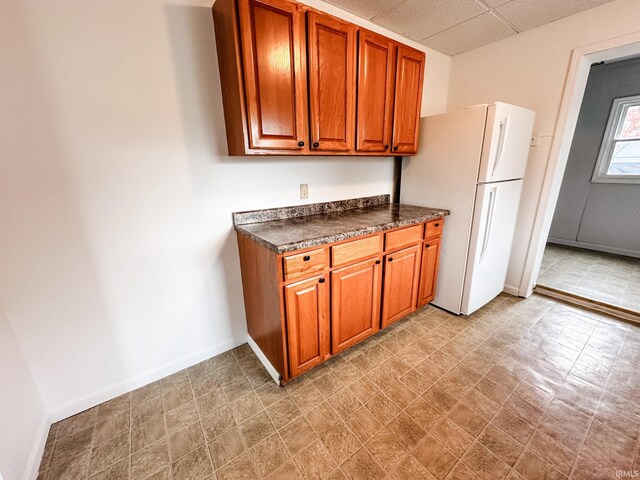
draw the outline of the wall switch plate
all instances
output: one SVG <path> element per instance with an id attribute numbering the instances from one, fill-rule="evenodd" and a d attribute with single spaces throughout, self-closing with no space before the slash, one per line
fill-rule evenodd
<path id="1" fill-rule="evenodd" d="M 538 134 L 535 132 L 533 132 L 531 136 L 530 145 L 530 147 L 537 147 L 538 145 Z"/>
<path id="2" fill-rule="evenodd" d="M 310 198 L 308 196 L 309 193 L 308 190 L 308 184 L 300 184 L 300 199 L 306 199 Z"/>

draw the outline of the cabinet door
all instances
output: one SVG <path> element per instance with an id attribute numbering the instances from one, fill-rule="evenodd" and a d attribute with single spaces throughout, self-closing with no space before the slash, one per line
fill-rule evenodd
<path id="1" fill-rule="evenodd" d="M 386 255 L 385 260 L 382 317 L 382 324 L 383 328 L 407 315 L 416 309 L 419 274 L 420 244 Z"/>
<path id="2" fill-rule="evenodd" d="M 311 148 L 322 151 L 348 151 L 353 149 L 354 141 L 355 111 L 355 67 L 356 63 L 355 44 L 356 26 L 333 17 L 315 12 L 308 12 L 309 99 L 310 105 Z"/>
<path id="3" fill-rule="evenodd" d="M 435 296 L 435 291 L 438 267 L 440 246 L 440 237 L 435 237 L 423 243 L 420 277 L 418 299 L 418 307 L 423 307 L 432 301 Z"/>
<path id="4" fill-rule="evenodd" d="M 285 318 L 287 327 L 290 376 L 295 376 L 323 361 L 327 357 L 329 350 L 328 346 L 329 342 L 328 321 L 327 313 L 328 309 L 328 299 L 325 275 L 285 286 Z"/>
<path id="5" fill-rule="evenodd" d="M 395 96 L 394 105 L 393 130 L 393 152 L 399 154 L 417 152 L 419 120 L 420 116 L 424 71 L 425 53 L 403 46 L 398 46 L 396 68 Z"/>
<path id="6" fill-rule="evenodd" d="M 331 352 L 335 354 L 360 341 L 379 330 L 380 316 L 381 272 L 380 259 L 372 259 L 336 270 L 331 273 L 331 309 L 332 313 L 331 336 Z"/>
<path id="7" fill-rule="evenodd" d="M 359 33 L 357 116 L 357 151 L 382 152 L 389 150 L 391 138 L 391 127 L 394 90 L 393 92 L 395 64 L 394 60 L 395 42 L 387 38 L 362 29 Z"/>
<path id="8" fill-rule="evenodd" d="M 279 149 L 300 150 L 305 149 L 308 135 L 307 126 L 307 104 L 305 38 L 304 16 L 295 3 L 283 0 L 239 0 L 240 25 L 242 44 L 247 114 L 250 133 L 250 147 L 256 149 Z M 303 147 L 298 145 L 304 141 Z"/>

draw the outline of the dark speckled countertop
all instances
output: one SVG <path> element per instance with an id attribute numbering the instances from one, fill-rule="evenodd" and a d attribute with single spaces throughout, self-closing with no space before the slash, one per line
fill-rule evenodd
<path id="1" fill-rule="evenodd" d="M 342 201 L 236 213 L 233 214 L 235 229 L 278 253 L 284 253 L 343 240 L 442 217 L 450 214 L 448 210 L 439 208 L 432 208 L 389 203 L 389 194 Z"/>

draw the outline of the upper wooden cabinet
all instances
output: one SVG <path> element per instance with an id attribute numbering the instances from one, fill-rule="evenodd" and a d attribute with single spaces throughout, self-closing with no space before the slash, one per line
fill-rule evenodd
<path id="1" fill-rule="evenodd" d="M 307 13 L 308 21 L 309 97 L 311 141 L 311 148 L 320 151 L 349 151 L 353 149 L 355 112 L 355 85 L 356 29 L 354 25 L 320 13 L 311 11 Z"/>
<path id="2" fill-rule="evenodd" d="M 416 154 L 418 145 L 418 131 L 421 107 L 425 57 L 424 53 L 399 45 L 397 53 L 394 109 L 393 118 L 393 154 Z"/>
<path id="3" fill-rule="evenodd" d="M 421 52 L 290 0 L 215 0 L 213 11 L 229 155 L 367 155 L 383 156 L 416 154 L 425 54 Z"/>
<path id="4" fill-rule="evenodd" d="M 390 148 L 394 94 L 394 87 L 395 57 L 396 43 L 387 38 L 362 29 L 359 33 L 358 82 L 357 130 L 357 150 L 363 152 L 388 152 Z"/>
<path id="5" fill-rule="evenodd" d="M 298 145 L 307 138 L 306 51 L 304 41 L 304 15 L 296 5 L 284 0 L 238 0 L 239 7 L 246 97 L 250 137 L 250 147 L 257 149 L 286 149 L 299 151 L 304 145 Z"/>

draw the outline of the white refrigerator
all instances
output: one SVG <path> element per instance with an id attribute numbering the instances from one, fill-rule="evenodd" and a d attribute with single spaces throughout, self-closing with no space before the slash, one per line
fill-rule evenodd
<path id="1" fill-rule="evenodd" d="M 508 265 L 528 156 L 535 115 L 533 111 L 513 105 L 497 102 L 491 105 L 480 105 L 449 113 L 422 118 L 420 128 L 420 146 L 418 155 L 404 160 L 401 182 L 401 203 L 446 208 L 452 212 L 445 220 L 441 248 L 436 296 L 432 303 L 455 314 L 470 314 L 489 302 L 504 290 Z"/>

